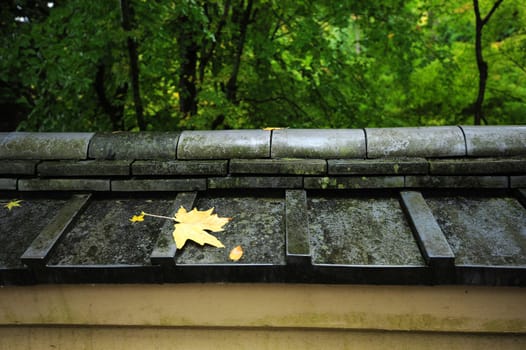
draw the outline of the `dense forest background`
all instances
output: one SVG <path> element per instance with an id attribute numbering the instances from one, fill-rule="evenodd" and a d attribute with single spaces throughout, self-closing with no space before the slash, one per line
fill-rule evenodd
<path id="1" fill-rule="evenodd" d="M 493 124 L 526 124 L 526 7 L 523 0 L 425 0 L 365 1 L 229 0 L 215 1 L 193 0 L 124 0 L 84 1 L 3 0 L 0 5 L 0 108 L 2 130 L 64 131 L 157 130 L 250 128 L 274 127 L 343 128 L 488 123 Z"/>

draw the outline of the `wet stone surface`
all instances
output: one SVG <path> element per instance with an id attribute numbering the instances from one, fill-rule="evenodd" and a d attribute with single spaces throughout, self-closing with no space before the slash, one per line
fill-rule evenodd
<path id="1" fill-rule="evenodd" d="M 225 248 L 217 248 L 206 245 L 202 246 L 190 241 L 177 253 L 176 264 L 268 264 L 281 265 L 285 264 L 285 239 L 284 228 L 285 200 L 283 194 L 277 195 L 270 194 L 266 196 L 248 194 L 212 196 L 198 198 L 196 207 L 200 210 L 206 210 L 214 206 L 214 212 L 221 217 L 229 217 L 233 219 L 225 227 L 225 231 L 212 233 L 224 244 Z M 243 257 L 237 262 L 232 262 L 228 257 L 230 250 L 240 244 L 244 252 Z"/>
<path id="2" fill-rule="evenodd" d="M 2 206 L 0 208 L 0 267 L 18 267 L 23 266 L 19 259 L 32 242 L 44 228 L 45 226 L 51 222 L 61 207 L 66 203 L 66 199 L 56 199 L 52 200 L 43 198 L 35 198 L 24 196 L 18 194 L 16 199 L 23 199 L 20 203 L 20 207 L 15 207 L 10 211 Z M 3 202 L 12 200 L 16 198 L 1 196 L 0 201 Z"/>
<path id="3" fill-rule="evenodd" d="M 142 222 L 130 222 L 129 220 L 133 215 L 137 215 L 142 211 L 153 214 L 170 216 L 169 212 L 173 199 L 167 198 L 159 199 L 137 198 L 133 199 L 123 198 L 115 199 L 102 199 L 93 201 L 59 245 L 50 260 L 50 265 L 106 265 L 113 264 L 150 265 L 149 257 L 161 228 L 167 220 L 148 217 Z"/>
<path id="4" fill-rule="evenodd" d="M 308 214 L 311 243 L 312 261 L 317 264 L 374 265 L 423 265 L 424 263 L 417 245 L 397 199 L 385 198 L 364 199 L 360 198 L 336 198 L 314 197 L 308 199 Z"/>
<path id="5" fill-rule="evenodd" d="M 456 197 L 425 198 L 446 237 L 456 257 L 456 264 L 465 265 L 526 265 L 526 211 L 516 199 L 507 197 L 493 198 L 454 196 Z"/>

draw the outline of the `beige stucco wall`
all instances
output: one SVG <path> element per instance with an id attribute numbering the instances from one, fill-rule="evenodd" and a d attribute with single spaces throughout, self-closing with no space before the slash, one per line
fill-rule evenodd
<path id="1" fill-rule="evenodd" d="M 465 287 L 459 286 L 360 286 L 336 285 L 247 284 L 176 284 L 172 285 L 45 285 L 26 287 L 0 287 L 0 349 L 61 349 L 209 349 L 236 348 L 241 349 L 340 348 L 344 349 L 365 348 L 444 348 L 453 349 L 478 348 L 526 348 L 526 288 Z"/>

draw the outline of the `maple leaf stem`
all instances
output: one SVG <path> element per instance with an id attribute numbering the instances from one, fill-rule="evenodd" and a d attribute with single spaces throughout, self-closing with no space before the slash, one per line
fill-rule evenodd
<path id="1" fill-rule="evenodd" d="M 165 219 L 167 219 L 171 220 L 176 221 L 175 218 L 171 217 L 164 216 L 160 215 L 151 214 L 143 212 L 140 213 L 143 215 L 153 217 Z"/>

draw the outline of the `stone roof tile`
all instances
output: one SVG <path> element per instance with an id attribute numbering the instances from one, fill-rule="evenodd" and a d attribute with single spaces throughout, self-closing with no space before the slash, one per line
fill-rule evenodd
<path id="1" fill-rule="evenodd" d="M 380 128 L 365 128 L 367 140 L 367 158 L 394 157 L 449 157 L 466 156 L 465 140 L 461 129 L 453 126 L 444 126 L 442 127 L 422 127 Z"/>
<path id="2" fill-rule="evenodd" d="M 44 133 L 22 132 L 12 132 L 4 135 L 0 139 L 0 159 L 36 159 L 40 160 L 47 159 L 87 159 L 88 144 L 94 133 Z"/>

